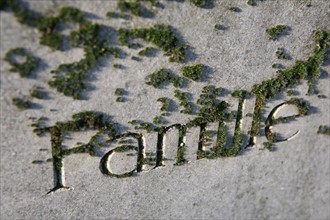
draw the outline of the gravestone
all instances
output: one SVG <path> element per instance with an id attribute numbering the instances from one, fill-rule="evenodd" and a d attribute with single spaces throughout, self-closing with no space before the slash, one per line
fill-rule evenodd
<path id="1" fill-rule="evenodd" d="M 134 1 L 123 0 L 65 1 L 5 1 L 0 4 L 1 110 L 1 219 L 66 219 L 70 218 L 151 219 L 234 219 L 330 219 L 330 167 L 329 140 L 330 124 L 329 80 L 330 2 L 323 0 L 294 0 L 290 1 L 270 0 L 164 0 Z"/>

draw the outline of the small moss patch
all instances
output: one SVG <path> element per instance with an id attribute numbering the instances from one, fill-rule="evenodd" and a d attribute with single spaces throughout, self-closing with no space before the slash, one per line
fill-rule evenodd
<path id="1" fill-rule="evenodd" d="M 202 69 L 203 65 L 201 64 L 195 64 L 197 65 L 187 66 L 183 67 L 181 70 L 181 71 L 183 75 L 184 76 L 191 79 L 195 81 L 200 81 L 201 79 L 202 73 Z"/>
<path id="2" fill-rule="evenodd" d="M 269 39 L 274 40 L 278 38 L 288 27 L 285 25 L 277 25 L 270 27 L 266 29 L 266 33 L 269 35 Z"/>
<path id="3" fill-rule="evenodd" d="M 12 100 L 13 106 L 14 104 L 17 108 L 22 110 L 31 108 L 32 106 L 32 104 L 27 98 L 23 97 L 14 97 Z"/>
<path id="4" fill-rule="evenodd" d="M 284 48 L 277 48 L 276 53 L 276 57 L 279 59 L 289 60 L 290 59 L 290 55 L 286 52 Z"/>
<path id="5" fill-rule="evenodd" d="M 183 80 L 182 78 L 177 76 L 173 74 L 167 70 L 163 68 L 155 72 L 148 76 L 146 80 L 146 84 L 149 85 L 153 86 L 155 88 L 159 88 L 162 86 L 160 85 L 166 84 L 170 82 L 176 87 L 178 87 L 182 86 Z"/>
<path id="6" fill-rule="evenodd" d="M 318 129 L 317 134 L 324 134 L 330 136 L 330 126 L 322 125 L 320 125 Z"/>
<path id="7" fill-rule="evenodd" d="M 169 61 L 174 62 L 183 62 L 185 58 L 184 55 L 184 51 L 185 47 L 180 45 L 177 38 L 171 30 L 169 26 L 161 24 L 157 24 L 150 28 L 137 28 L 129 30 L 130 29 L 118 29 L 118 38 L 119 42 L 123 45 L 130 45 L 130 41 L 133 39 L 138 38 L 144 39 L 145 41 L 150 42 L 154 44 L 165 52 L 165 54 L 170 56 Z"/>
<path id="8" fill-rule="evenodd" d="M 38 59 L 32 56 L 23 48 L 14 48 L 16 49 L 12 49 L 7 52 L 4 59 L 13 67 L 9 70 L 13 72 L 18 72 L 21 77 L 28 77 L 32 76 L 32 72 L 38 67 Z M 24 61 L 20 62 L 19 62 L 18 58 L 24 59 L 22 60 Z"/>

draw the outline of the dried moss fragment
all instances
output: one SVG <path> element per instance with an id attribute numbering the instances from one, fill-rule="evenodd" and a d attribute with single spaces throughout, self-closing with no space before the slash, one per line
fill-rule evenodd
<path id="1" fill-rule="evenodd" d="M 38 66 L 38 59 L 32 56 L 23 48 L 16 48 L 8 51 L 5 56 L 4 60 L 6 60 L 13 67 L 9 70 L 13 72 L 18 72 L 21 77 L 31 77 L 33 72 Z M 17 59 L 20 58 L 25 60 L 21 62 Z"/>

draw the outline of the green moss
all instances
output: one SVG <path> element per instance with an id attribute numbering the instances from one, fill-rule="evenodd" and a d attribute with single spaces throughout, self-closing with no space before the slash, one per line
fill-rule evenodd
<path id="1" fill-rule="evenodd" d="M 322 134 L 330 136 L 330 126 L 322 125 L 320 125 L 318 129 L 317 135 L 318 134 Z"/>
<path id="2" fill-rule="evenodd" d="M 167 111 L 169 110 L 170 100 L 171 99 L 164 97 L 160 97 L 162 98 L 157 99 L 157 103 L 158 102 L 162 103 L 162 105 L 160 109 L 160 111 Z"/>
<path id="3" fill-rule="evenodd" d="M 171 30 L 169 26 L 161 24 L 157 24 L 150 28 L 137 28 L 129 30 L 130 29 L 118 29 L 118 38 L 119 42 L 123 45 L 129 45 L 131 40 L 136 38 L 140 38 L 146 40 L 144 41 L 150 42 L 154 44 L 161 49 L 168 55 L 170 56 L 169 61 L 174 62 L 180 62 L 184 61 L 184 47 L 180 46 L 177 38 Z"/>
<path id="4" fill-rule="evenodd" d="M 241 12 L 241 9 L 235 6 L 231 6 L 233 7 L 229 7 L 229 10 L 233 12 Z"/>
<path id="5" fill-rule="evenodd" d="M 289 90 L 285 93 L 287 93 L 287 96 L 292 96 L 296 93 L 292 90 Z"/>
<path id="6" fill-rule="evenodd" d="M 113 64 L 113 67 L 117 69 L 122 69 L 123 67 L 123 65 L 119 64 Z"/>
<path id="7" fill-rule="evenodd" d="M 323 99 L 327 98 L 327 96 L 323 94 L 319 94 L 317 97 L 321 99 Z"/>
<path id="8" fill-rule="evenodd" d="M 12 100 L 13 106 L 14 104 L 17 108 L 22 110 L 31 108 L 32 107 L 32 103 L 27 99 L 24 97 L 14 97 Z"/>
<path id="9" fill-rule="evenodd" d="M 212 3 L 213 0 L 189 0 L 191 3 L 198 7 L 203 8 L 207 6 L 207 5 Z"/>
<path id="10" fill-rule="evenodd" d="M 146 83 L 147 85 L 151 85 L 156 88 L 159 88 L 162 84 L 166 83 L 172 79 L 171 73 L 164 69 L 161 69 L 157 71 L 148 76 L 147 79 Z"/>
<path id="11" fill-rule="evenodd" d="M 117 3 L 117 5 L 120 11 L 123 12 L 129 11 L 134 15 L 138 16 L 142 16 L 143 14 L 143 10 L 142 6 L 138 1 L 134 0 L 128 1 L 122 0 L 118 0 Z"/>
<path id="12" fill-rule="evenodd" d="M 269 39 L 274 40 L 278 38 L 288 27 L 285 25 L 277 25 L 270 27 L 266 29 L 266 33 L 269 35 Z"/>
<path id="13" fill-rule="evenodd" d="M 30 91 L 30 96 L 38 99 L 46 99 L 48 96 L 47 92 L 45 91 L 43 87 L 38 86 L 34 86 Z"/>
<path id="14" fill-rule="evenodd" d="M 188 95 L 188 93 L 184 92 L 179 91 L 181 90 L 175 90 L 174 92 L 174 96 L 179 99 L 179 104 L 183 109 L 179 112 L 181 113 L 188 114 L 192 114 L 192 111 L 193 103 L 189 102 Z"/>
<path id="15" fill-rule="evenodd" d="M 78 23 L 80 24 L 85 22 L 83 18 L 83 12 L 76 8 L 70 7 L 63 7 L 61 8 L 60 8 L 58 16 L 40 17 L 37 21 L 36 26 L 41 33 L 40 42 L 41 44 L 46 45 L 54 49 L 58 50 L 62 50 L 62 43 L 65 38 L 65 36 L 59 33 L 59 31 L 57 28 L 60 23 L 67 22 L 71 22 Z"/>
<path id="16" fill-rule="evenodd" d="M 115 48 L 109 47 L 108 43 L 104 40 L 99 40 L 97 34 L 98 36 L 98 25 L 88 22 L 84 22 L 80 27 L 78 31 L 73 31 L 70 35 L 71 42 L 74 42 L 74 45 L 84 47 L 84 57 L 81 61 L 65 64 L 61 64 L 56 70 L 50 71 L 53 75 L 52 79 L 48 83 L 50 86 L 56 88 L 60 92 L 67 96 L 71 96 L 75 99 L 81 99 L 81 93 L 87 88 L 87 84 L 86 80 L 88 71 L 96 65 L 99 58 L 107 54 L 111 54 L 118 58 L 120 52 Z"/>
<path id="17" fill-rule="evenodd" d="M 153 119 L 153 123 L 156 124 L 164 124 L 165 122 L 162 116 L 155 116 Z"/>
<path id="18" fill-rule="evenodd" d="M 131 59 L 135 61 L 139 61 L 138 62 L 142 60 L 141 58 L 134 56 L 132 56 Z"/>
<path id="19" fill-rule="evenodd" d="M 116 102 L 124 102 L 126 101 L 125 97 L 122 96 L 126 94 L 124 93 L 126 93 L 124 89 L 120 88 L 117 88 L 115 91 L 115 95 L 118 96 L 120 96 L 116 98 Z"/>
<path id="20" fill-rule="evenodd" d="M 285 48 L 277 48 L 276 53 L 276 57 L 279 59 L 289 60 L 290 59 L 290 55 L 286 53 L 287 52 L 283 49 Z"/>
<path id="21" fill-rule="evenodd" d="M 121 88 L 117 88 L 115 91 L 115 95 L 118 96 L 124 95 L 124 90 Z"/>
<path id="22" fill-rule="evenodd" d="M 31 77 L 33 72 L 38 66 L 38 59 L 32 56 L 23 48 L 16 48 L 8 51 L 5 56 L 4 60 L 6 60 L 12 67 L 10 71 L 19 73 L 21 77 Z M 20 62 L 16 59 L 20 58 L 24 60 L 23 62 Z"/>
<path id="23" fill-rule="evenodd" d="M 224 30 L 227 28 L 223 25 L 219 24 L 215 24 L 214 27 L 214 29 L 219 30 Z"/>
<path id="24" fill-rule="evenodd" d="M 41 136 L 45 135 L 46 133 L 50 131 L 49 128 L 48 126 L 47 128 L 47 124 L 48 118 L 44 117 L 40 117 L 38 120 L 34 121 L 35 122 L 31 124 L 31 127 L 34 127 L 33 131 L 36 135 Z"/>
<path id="25" fill-rule="evenodd" d="M 62 19 L 64 21 L 71 22 L 75 22 L 79 23 L 84 21 L 83 16 L 83 12 L 76 8 L 72 7 L 64 6 L 65 7 L 61 7 L 59 13 L 58 17 Z"/>
<path id="26" fill-rule="evenodd" d="M 255 0 L 247 0 L 247 4 L 251 6 L 256 6 L 256 4 Z"/>
<path id="27" fill-rule="evenodd" d="M 279 64 L 275 63 L 273 63 L 272 66 L 272 68 L 276 69 L 279 68 Z"/>
<path id="28" fill-rule="evenodd" d="M 202 73 L 202 69 L 203 65 L 201 64 L 197 64 L 190 66 L 186 66 L 181 69 L 181 71 L 183 75 L 184 76 L 191 79 L 195 81 L 200 81 L 201 79 Z"/>
<path id="29" fill-rule="evenodd" d="M 32 164 L 43 164 L 45 162 L 42 160 L 34 160 L 33 159 Z"/>
<path id="30" fill-rule="evenodd" d="M 173 84 L 176 87 L 181 87 L 183 83 L 183 79 L 173 74 L 167 70 L 163 68 L 149 75 L 146 79 L 146 84 L 149 85 L 153 86 L 155 88 L 159 88 L 162 86 L 160 85 L 168 84 L 169 82 Z"/>
<path id="31" fill-rule="evenodd" d="M 146 47 L 146 48 L 140 51 L 139 51 L 138 55 L 143 56 L 147 56 L 148 57 L 153 55 L 154 49 L 155 48 L 150 47 Z"/>

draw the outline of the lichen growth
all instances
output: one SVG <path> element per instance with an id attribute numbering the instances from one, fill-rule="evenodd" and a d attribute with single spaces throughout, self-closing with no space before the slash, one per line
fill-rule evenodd
<path id="1" fill-rule="evenodd" d="M 31 77 L 33 72 L 38 66 L 38 59 L 32 56 L 23 48 L 16 48 L 8 51 L 5 56 L 4 60 L 6 60 L 13 67 L 9 70 L 13 72 L 18 72 L 21 77 Z M 18 58 L 21 58 L 25 60 L 23 62 L 19 62 Z"/>

